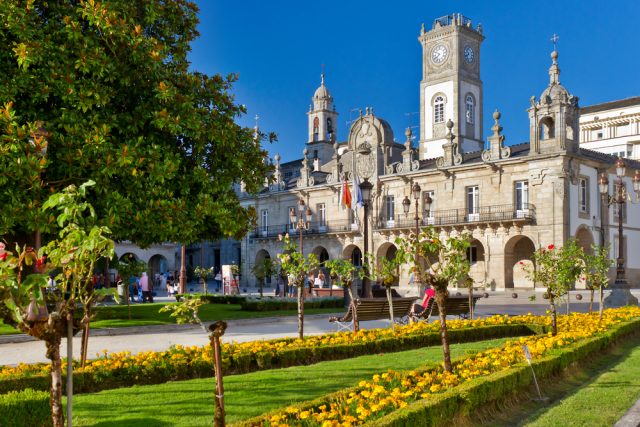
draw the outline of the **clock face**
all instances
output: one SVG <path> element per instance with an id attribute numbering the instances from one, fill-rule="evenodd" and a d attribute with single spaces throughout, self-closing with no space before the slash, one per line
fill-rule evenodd
<path id="1" fill-rule="evenodd" d="M 441 44 L 439 45 L 438 45 L 433 49 L 431 54 L 431 58 L 434 63 L 438 64 L 442 63 L 446 59 L 448 54 L 448 50 L 446 46 Z"/>
<path id="2" fill-rule="evenodd" d="M 473 48 L 472 48 L 469 46 L 465 46 L 463 54 L 464 54 L 464 58 L 466 62 L 470 64 L 473 63 L 475 56 Z"/>

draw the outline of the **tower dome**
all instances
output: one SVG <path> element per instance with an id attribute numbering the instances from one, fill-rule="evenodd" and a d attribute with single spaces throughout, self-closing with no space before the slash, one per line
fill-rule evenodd
<path id="1" fill-rule="evenodd" d="M 333 106 L 333 99 L 328 89 L 325 84 L 324 79 L 324 72 L 321 75 L 321 84 L 316 90 L 312 99 L 313 103 L 313 108 L 315 111 L 322 110 L 331 110 Z"/>

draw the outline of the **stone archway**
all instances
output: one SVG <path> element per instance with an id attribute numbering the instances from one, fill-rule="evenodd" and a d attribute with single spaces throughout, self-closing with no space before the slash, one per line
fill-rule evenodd
<path id="1" fill-rule="evenodd" d="M 155 278 L 156 274 L 163 274 L 168 271 L 168 261 L 163 255 L 159 254 L 155 254 L 150 257 L 148 264 L 149 269 L 152 278 Z"/>
<path id="2" fill-rule="evenodd" d="M 535 267 L 533 261 L 533 255 L 535 251 L 535 246 L 533 242 L 529 237 L 523 235 L 519 235 L 511 238 L 505 245 L 504 253 L 505 253 L 504 269 L 505 279 L 505 288 L 534 288 L 534 282 L 528 278 L 527 269 L 531 270 Z"/>
<path id="3" fill-rule="evenodd" d="M 397 247 L 393 243 L 385 242 L 379 247 L 377 251 L 376 258 L 378 260 L 384 257 L 389 260 L 393 260 L 395 258 L 397 251 Z M 400 277 L 400 270 L 396 274 L 396 278 L 393 283 L 392 286 L 396 287 L 399 286 Z"/>
<path id="4" fill-rule="evenodd" d="M 137 255 L 131 252 L 127 252 L 123 254 L 119 257 L 120 262 L 121 261 L 125 261 L 126 260 L 130 261 L 132 260 L 136 261 L 140 261 L 140 260 Z"/>
<path id="5" fill-rule="evenodd" d="M 268 251 L 264 249 L 260 249 L 256 254 L 255 259 L 254 266 L 258 265 L 262 263 L 266 260 L 271 258 L 271 257 Z M 264 282 L 265 286 L 270 286 L 272 282 L 272 278 L 271 277 L 267 277 Z M 257 287 L 257 282 L 256 285 Z"/>
<path id="6" fill-rule="evenodd" d="M 593 255 L 593 250 L 592 245 L 594 244 L 594 240 L 592 232 L 586 226 L 582 225 L 577 228 L 575 235 L 575 238 L 578 244 L 583 250 L 587 255 Z"/>
<path id="7" fill-rule="evenodd" d="M 351 261 L 354 266 L 358 268 L 358 271 L 362 267 L 363 263 L 363 257 L 362 252 L 359 247 L 353 244 L 350 244 L 343 249 L 343 258 Z M 354 285 L 352 288 L 355 294 L 359 294 L 362 286 L 362 282 L 357 274 L 354 280 Z"/>
<path id="8" fill-rule="evenodd" d="M 486 280 L 486 264 L 484 243 L 477 239 L 471 239 L 470 245 L 467 249 L 467 258 L 470 264 L 470 268 L 469 275 L 474 281 L 476 285 L 481 284 Z"/>
<path id="9" fill-rule="evenodd" d="M 312 253 L 317 257 L 319 264 L 318 270 L 323 272 L 324 280 L 324 287 L 327 288 L 331 286 L 331 280 L 329 272 L 325 266 L 325 262 L 329 260 L 330 258 L 328 251 L 324 246 L 318 246 L 313 249 Z"/>

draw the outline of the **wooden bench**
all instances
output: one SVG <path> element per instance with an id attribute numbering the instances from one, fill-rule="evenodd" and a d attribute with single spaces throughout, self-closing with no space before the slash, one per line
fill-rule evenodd
<path id="1" fill-rule="evenodd" d="M 390 318 L 388 298 L 363 298 L 356 300 L 355 304 L 350 304 L 348 311 L 341 317 L 330 317 L 329 321 L 336 324 L 340 331 L 355 327 L 353 315 L 353 308 L 355 307 L 358 321 L 381 320 Z M 393 318 L 398 319 L 403 324 L 408 317 L 410 310 L 416 300 L 415 298 L 392 298 L 393 310 Z"/>
<path id="2" fill-rule="evenodd" d="M 469 319 L 470 312 L 469 301 L 469 297 L 465 295 L 462 296 L 450 296 L 445 299 L 445 307 L 446 315 L 456 315 L 460 318 Z M 429 302 L 426 308 L 420 314 L 412 315 L 411 321 L 428 321 L 431 316 L 439 314 L 437 302 L 434 296 Z M 472 303 L 474 308 L 477 302 L 483 295 L 474 295 Z"/>
<path id="3" fill-rule="evenodd" d="M 327 297 L 331 296 L 338 297 L 344 297 L 344 289 L 342 288 L 338 289 L 336 288 L 330 289 L 332 288 L 313 288 L 312 292 L 314 296 L 321 297 Z"/>

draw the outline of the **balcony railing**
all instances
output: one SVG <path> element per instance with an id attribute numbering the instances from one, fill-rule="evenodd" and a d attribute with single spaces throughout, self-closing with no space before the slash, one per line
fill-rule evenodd
<path id="1" fill-rule="evenodd" d="M 303 230 L 303 235 L 309 235 L 335 233 L 351 233 L 359 230 L 358 225 L 357 224 L 353 224 L 348 220 L 335 220 L 326 222 L 315 221 L 311 222 L 308 230 Z M 276 225 L 264 227 L 262 226 L 254 228 L 250 235 L 251 238 L 273 238 L 288 233 L 294 237 L 299 234 L 299 230 L 294 229 L 288 224 L 283 224 L 279 225 Z"/>
<path id="2" fill-rule="evenodd" d="M 434 210 L 428 218 L 421 217 L 419 221 L 421 226 L 445 226 L 512 221 L 513 222 L 529 222 L 535 219 L 535 206 L 532 204 L 525 204 L 519 207 L 512 205 L 497 205 L 481 207 L 476 211 L 472 212 L 465 208 L 461 209 Z M 400 214 L 391 219 L 383 219 L 378 221 L 375 228 L 380 229 L 407 228 L 415 227 L 414 213 L 410 212 L 408 215 Z"/>

